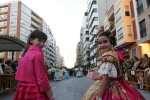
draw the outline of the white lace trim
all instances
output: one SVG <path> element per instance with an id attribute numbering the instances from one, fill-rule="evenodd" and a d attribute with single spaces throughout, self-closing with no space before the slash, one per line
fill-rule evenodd
<path id="1" fill-rule="evenodd" d="M 100 75 L 106 74 L 104 75 L 108 74 L 109 77 L 117 78 L 117 71 L 115 66 L 113 66 L 115 65 L 109 62 L 106 62 L 101 65 L 99 70 L 97 71 L 101 74 Z"/>

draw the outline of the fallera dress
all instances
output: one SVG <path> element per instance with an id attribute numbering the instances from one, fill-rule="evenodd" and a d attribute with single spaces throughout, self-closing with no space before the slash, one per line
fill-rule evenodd
<path id="1" fill-rule="evenodd" d="M 70 77 L 69 73 L 67 72 L 69 71 L 65 71 L 64 78 L 65 79 L 69 79 Z"/>
<path id="2" fill-rule="evenodd" d="M 14 100 L 48 100 L 47 95 L 46 97 L 45 91 L 51 89 L 48 79 L 46 71 L 46 67 L 44 61 L 43 54 L 41 48 L 38 46 L 33 46 L 31 45 L 25 54 L 19 61 L 18 68 L 17 70 L 15 79 L 19 81 L 18 85 L 14 98 Z"/>
<path id="3" fill-rule="evenodd" d="M 107 51 L 109 52 L 105 52 L 101 57 L 101 58 L 109 56 L 111 56 L 115 58 L 115 61 L 113 63 L 107 62 L 100 62 L 100 67 L 98 71 L 101 74 L 99 75 L 107 74 L 110 78 L 110 82 L 108 86 L 107 85 L 107 89 L 102 99 L 103 100 L 145 100 L 143 96 L 131 85 L 126 82 L 123 78 L 122 70 L 123 70 L 122 64 L 121 64 L 123 60 L 123 58 L 120 52 L 112 51 Z M 100 88 L 100 83 L 101 85 L 102 76 L 99 80 L 95 81 L 92 85 L 86 92 L 82 98 L 81 100 L 96 100 L 96 96 Z"/>
<path id="4" fill-rule="evenodd" d="M 82 72 L 79 70 L 78 69 L 76 76 L 77 77 L 81 77 L 82 76 Z"/>
<path id="5" fill-rule="evenodd" d="M 55 80 L 60 80 L 59 77 L 59 70 L 57 68 L 55 71 Z"/>

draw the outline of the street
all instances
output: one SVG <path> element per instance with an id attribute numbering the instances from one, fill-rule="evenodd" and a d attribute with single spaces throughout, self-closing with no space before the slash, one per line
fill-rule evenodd
<path id="1" fill-rule="evenodd" d="M 71 79 L 67 79 L 60 81 L 51 81 L 51 85 L 55 98 L 55 100 L 81 100 L 82 97 L 86 90 L 91 86 L 94 81 L 93 81 L 86 77 L 78 77 L 80 78 L 74 77 L 69 78 Z M 0 100 L 12 100 L 13 98 L 13 96 L 15 92 L 14 92 L 10 95 L 9 96 L 9 92 L 4 92 L 6 93 L 1 93 L 0 96 Z M 148 92 L 143 91 L 145 90 L 137 90 L 147 99 L 145 100 L 149 100 L 150 96 L 150 93 Z"/>

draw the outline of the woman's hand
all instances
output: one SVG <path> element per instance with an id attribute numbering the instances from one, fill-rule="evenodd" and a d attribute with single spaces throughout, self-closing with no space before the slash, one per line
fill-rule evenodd
<path id="1" fill-rule="evenodd" d="M 114 62 L 114 57 L 110 56 L 107 56 L 107 61 L 110 62 Z"/>
<path id="2" fill-rule="evenodd" d="M 102 58 L 102 62 L 114 62 L 114 60 L 115 60 L 113 56 L 105 56 Z"/>

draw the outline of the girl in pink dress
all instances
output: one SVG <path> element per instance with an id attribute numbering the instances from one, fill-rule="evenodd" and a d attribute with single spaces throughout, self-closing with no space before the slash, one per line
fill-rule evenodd
<path id="1" fill-rule="evenodd" d="M 42 50 L 43 46 L 44 48 L 44 43 L 45 43 L 47 39 L 47 35 L 44 33 L 38 30 L 34 30 L 29 36 L 28 39 L 27 44 L 24 51 L 22 56 L 19 61 L 18 66 L 18 70 L 17 70 L 15 79 L 19 81 L 17 90 L 14 97 L 14 100 L 54 100 L 54 97 L 51 88 L 46 71 L 46 66 L 44 62 L 44 58 Z"/>
<path id="2" fill-rule="evenodd" d="M 117 45 L 116 44 L 116 40 L 114 36 L 109 32 L 102 32 L 98 37 L 98 45 L 101 52 L 100 65 L 100 67 L 98 71 L 101 77 L 101 78 L 92 85 L 87 91 L 84 95 L 82 99 L 83 100 L 145 100 L 145 99 L 134 87 L 130 85 L 124 80 L 123 75 L 123 66 L 122 68 L 123 57 L 121 53 L 113 50 L 113 46 Z"/>

